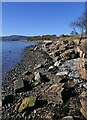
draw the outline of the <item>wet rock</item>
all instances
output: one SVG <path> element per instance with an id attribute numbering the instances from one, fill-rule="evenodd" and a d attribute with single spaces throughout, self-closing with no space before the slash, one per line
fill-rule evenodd
<path id="1" fill-rule="evenodd" d="M 62 120 L 74 120 L 73 117 L 74 116 L 65 116 L 67 117 L 63 117 Z"/>
<path id="2" fill-rule="evenodd" d="M 85 99 L 81 99 L 80 102 L 82 106 L 82 108 L 80 110 L 84 117 L 87 119 L 87 98 Z"/>
<path id="3" fill-rule="evenodd" d="M 14 89 L 15 93 L 18 93 L 26 91 L 25 90 L 24 81 L 22 80 L 15 80 L 14 83 Z"/>
<path id="4" fill-rule="evenodd" d="M 34 106 L 35 105 L 36 97 L 32 96 L 28 97 L 27 97 L 23 99 L 21 104 L 18 110 L 19 113 L 23 111 L 25 108 Z"/>

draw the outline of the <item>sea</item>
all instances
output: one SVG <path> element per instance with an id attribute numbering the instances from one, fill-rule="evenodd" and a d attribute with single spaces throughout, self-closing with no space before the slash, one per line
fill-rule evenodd
<path id="1" fill-rule="evenodd" d="M 37 44 L 36 42 L 29 42 L 15 41 L 3 41 L 5 42 L 0 42 L 0 60 L 1 72 L 4 73 L 8 72 L 15 67 L 16 64 L 21 60 L 23 56 L 23 52 L 26 47 L 29 46 Z"/>

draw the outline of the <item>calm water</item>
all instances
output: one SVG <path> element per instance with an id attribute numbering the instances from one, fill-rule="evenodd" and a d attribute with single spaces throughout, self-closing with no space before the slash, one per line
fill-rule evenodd
<path id="1" fill-rule="evenodd" d="M 3 73 L 6 72 L 10 71 L 13 67 L 14 68 L 17 63 L 22 59 L 23 55 L 23 51 L 25 47 L 36 44 L 37 43 L 31 42 L 27 42 L 13 41 L 6 41 L 8 42 L 3 42 L 1 43 L 0 41 L 0 46 L 2 46 L 2 51 L 1 50 L 0 48 L 0 56 L 2 52 L 2 73 L 3 71 Z"/>

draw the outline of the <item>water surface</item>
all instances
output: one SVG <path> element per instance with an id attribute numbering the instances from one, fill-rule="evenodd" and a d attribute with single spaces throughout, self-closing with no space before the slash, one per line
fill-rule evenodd
<path id="1" fill-rule="evenodd" d="M 2 72 L 5 73 L 3 72 L 8 72 L 15 67 L 16 64 L 22 59 L 23 55 L 23 51 L 25 47 L 36 44 L 35 42 L 28 42 L 14 41 L 5 41 L 7 42 L 3 42 L 1 43 L 0 41 L 0 46 L 2 43 L 2 51 L 0 49 L 0 55 L 2 53 Z"/>

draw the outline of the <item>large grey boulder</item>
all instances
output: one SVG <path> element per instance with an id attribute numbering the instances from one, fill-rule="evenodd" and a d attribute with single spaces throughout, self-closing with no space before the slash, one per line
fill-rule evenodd
<path id="1" fill-rule="evenodd" d="M 14 92 L 17 93 L 24 92 L 25 89 L 24 86 L 25 88 L 23 80 L 15 80 L 14 83 Z"/>

